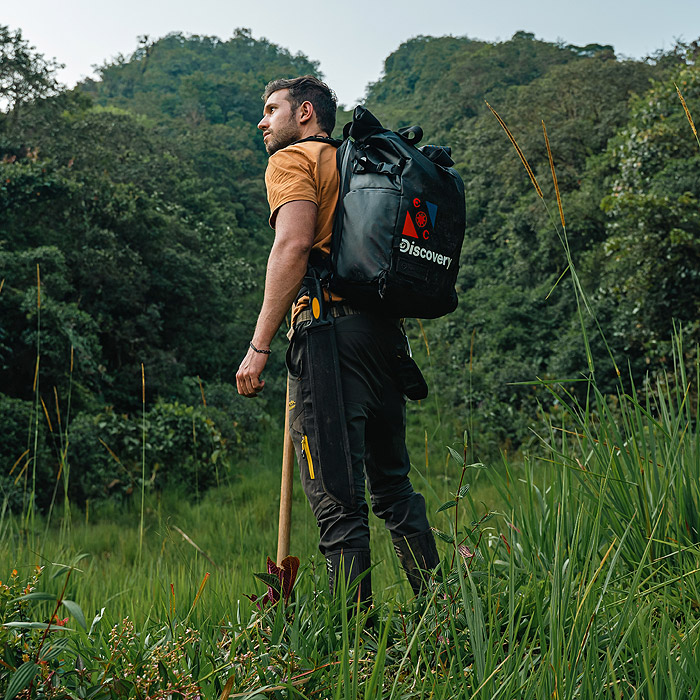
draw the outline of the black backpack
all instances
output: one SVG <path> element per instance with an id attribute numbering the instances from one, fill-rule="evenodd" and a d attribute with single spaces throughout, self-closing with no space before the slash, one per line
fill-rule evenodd
<path id="1" fill-rule="evenodd" d="M 368 110 L 359 105 L 354 111 L 353 121 L 344 127 L 344 139 L 337 152 L 340 188 L 331 244 L 330 274 L 325 275 L 328 287 L 354 305 L 393 317 L 435 318 L 451 312 L 458 306 L 455 286 L 466 221 L 464 187 L 460 177 L 452 167 L 449 148 L 434 146 L 415 147 L 423 136 L 420 127 L 410 127 L 394 132 L 384 128 Z"/>

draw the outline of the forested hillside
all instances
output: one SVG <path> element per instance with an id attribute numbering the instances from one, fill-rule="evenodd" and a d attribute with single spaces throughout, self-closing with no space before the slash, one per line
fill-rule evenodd
<path id="1" fill-rule="evenodd" d="M 27 477 L 46 484 L 39 506 L 49 501 L 57 472 L 68 465 L 82 476 L 70 482 L 72 500 L 130 493 L 141 477 L 143 430 L 148 436 L 148 478 L 153 484 L 204 488 L 217 480 L 220 460 L 245 455 L 270 421 L 277 423 L 283 385 L 282 338 L 275 348 L 265 397 L 251 403 L 235 396 L 234 375 L 254 324 L 270 240 L 263 180 L 266 156 L 256 129 L 263 86 L 272 78 L 319 72 L 314 61 L 238 30 L 230 40 L 176 34 L 140 45 L 134 53 L 101 66 L 98 79 L 66 92 L 51 79 L 52 66 L 32 52 L 17 32 L 1 27 L 0 99 L 0 387 L 0 498 L 19 506 Z M 426 324 L 434 364 L 443 369 L 433 384 L 456 427 L 463 427 L 467 410 L 474 416 L 474 439 L 482 455 L 520 446 L 539 411 L 557 410 L 531 389 L 513 385 L 535 379 L 575 379 L 588 372 L 566 258 L 553 222 L 559 219 L 540 122 L 545 121 L 557 169 L 572 256 L 619 368 L 640 378 L 665 369 L 673 323 L 683 327 L 688 349 L 700 339 L 700 152 L 673 83 L 679 87 L 691 111 L 700 114 L 700 73 L 697 42 L 644 61 L 617 60 L 612 47 L 551 45 L 521 31 L 508 41 L 496 44 L 452 37 L 417 37 L 387 57 L 383 78 L 368 88 L 367 104 L 390 128 L 420 123 L 428 141 L 449 144 L 467 188 L 468 226 L 460 269 L 460 306 L 452 316 Z M 554 219 L 548 217 L 508 139 L 485 102 L 504 118 L 533 168 Z M 592 336 L 599 386 L 611 389 L 617 378 L 600 333 Z"/>
<path id="2" fill-rule="evenodd" d="M 272 77 L 312 72 L 316 66 L 305 58 L 239 31 L 227 43 L 210 37 L 170 35 L 100 69 L 101 80 L 68 92 L 40 84 L 29 68 L 34 57 L 13 37 L 26 69 L 13 77 L 27 83 L 26 96 L 0 117 L 0 205 L 2 212 L 0 243 L 0 401 L 5 438 L 0 445 L 3 468 L 0 482 L 5 493 L 22 493 L 22 468 L 26 477 L 36 466 L 48 500 L 60 463 L 70 463 L 81 478 L 71 480 L 71 498 L 77 500 L 131 492 L 141 475 L 142 385 L 144 381 L 150 474 L 157 485 L 185 482 L 186 487 L 210 485 L 221 456 L 242 454 L 265 415 L 264 398 L 254 403 L 237 399 L 234 374 L 246 347 L 264 272 L 265 250 L 271 241 L 263 179 L 266 156 L 256 130 L 262 88 Z M 71 422 L 69 449 L 51 430 L 60 419 Z M 34 410 L 36 401 L 44 402 L 53 425 Z M 282 362 L 277 352 L 270 371 L 281 373 Z M 39 459 L 33 461 L 35 430 Z M 40 305 L 37 301 L 38 273 L 41 281 Z"/>
<path id="3" fill-rule="evenodd" d="M 591 45 L 582 47 L 548 44 L 522 32 L 498 45 L 464 39 L 419 37 L 404 44 L 386 60 L 384 77 L 369 88 L 368 105 L 395 127 L 420 122 L 430 139 L 450 144 L 467 192 L 467 232 L 460 266 L 460 306 L 456 313 L 431 324 L 433 363 L 443 369 L 434 379 L 458 421 L 469 411 L 474 415 L 474 437 L 483 455 L 508 446 L 518 447 L 542 409 L 551 409 L 549 396 L 514 384 L 539 379 L 576 379 L 589 374 L 565 252 L 553 221 L 560 222 L 541 124 L 546 124 L 561 192 L 571 254 L 605 337 L 595 330 L 595 319 L 585 314 L 593 345 L 598 386 L 613 391 L 619 378 L 608 355 L 607 343 L 625 380 L 631 372 L 639 382 L 668 368 L 673 323 L 683 328 L 689 352 L 700 338 L 700 152 L 673 83 L 679 86 L 688 104 L 700 109 L 700 74 L 697 42 L 646 61 L 617 60 L 610 46 Z M 533 169 L 549 209 L 543 207 L 508 138 L 485 103 L 502 115 Z"/>

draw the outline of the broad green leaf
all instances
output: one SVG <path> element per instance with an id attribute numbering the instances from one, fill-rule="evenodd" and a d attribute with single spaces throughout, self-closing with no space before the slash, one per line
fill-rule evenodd
<path id="1" fill-rule="evenodd" d="M 454 538 L 451 536 L 439 530 L 434 529 L 433 531 L 436 536 L 440 539 L 451 544 L 454 543 Z"/>
<path id="2" fill-rule="evenodd" d="M 85 617 L 83 612 L 79 605 L 73 601 L 67 599 L 63 599 L 62 603 L 68 610 L 75 619 L 83 628 L 83 629 L 87 629 Z"/>
<path id="3" fill-rule="evenodd" d="M 111 696 L 110 689 L 101 684 L 88 689 L 85 692 L 85 696 L 86 700 L 111 700 Z"/>
<path id="4" fill-rule="evenodd" d="M 464 456 L 458 452 L 454 448 L 447 446 L 450 453 L 454 460 L 459 464 L 464 466 L 465 462 Z"/>
<path id="5" fill-rule="evenodd" d="M 281 588 L 281 583 L 278 577 L 272 574 L 264 573 L 254 573 L 253 575 L 268 586 L 272 587 L 275 591 L 280 592 Z"/>
<path id="6" fill-rule="evenodd" d="M 39 622 L 24 622 L 17 621 L 13 622 L 5 623 L 4 622 L 3 627 L 10 628 L 33 629 L 45 629 L 48 627 L 47 623 Z"/>
<path id="7" fill-rule="evenodd" d="M 39 629 L 44 630 L 50 626 L 46 623 L 40 622 L 10 622 L 3 624 L 3 627 L 9 628 L 32 629 Z M 51 631 L 61 630 L 62 631 L 75 631 L 71 628 L 51 624 Z"/>
<path id="8" fill-rule="evenodd" d="M 43 650 L 39 660 L 45 661 L 49 661 L 55 658 L 65 650 L 70 641 L 68 637 L 64 637 L 59 639 Z"/>
<path id="9" fill-rule="evenodd" d="M 5 696 L 5 700 L 11 700 L 29 685 L 40 668 L 34 661 L 27 661 L 17 669 L 10 679 Z"/>
<path id="10" fill-rule="evenodd" d="M 49 593 L 37 591 L 34 591 L 14 599 L 10 602 L 22 601 L 22 600 L 26 601 L 30 600 L 35 601 L 56 601 L 56 595 Z"/>
<path id="11" fill-rule="evenodd" d="M 456 500 L 449 500 L 441 505 L 440 508 L 438 508 L 436 512 L 439 513 L 454 507 L 458 504 Z"/>

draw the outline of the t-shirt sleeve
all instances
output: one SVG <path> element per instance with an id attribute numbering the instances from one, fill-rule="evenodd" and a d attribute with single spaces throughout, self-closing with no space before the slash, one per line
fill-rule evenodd
<path id="1" fill-rule="evenodd" d="M 292 201 L 311 201 L 318 205 L 318 192 L 315 177 L 315 167 L 313 162 L 303 150 L 288 147 L 272 155 L 269 160 L 265 175 L 267 194 L 271 213 L 269 220 L 270 225 L 274 228 L 277 213 L 281 206 Z"/>

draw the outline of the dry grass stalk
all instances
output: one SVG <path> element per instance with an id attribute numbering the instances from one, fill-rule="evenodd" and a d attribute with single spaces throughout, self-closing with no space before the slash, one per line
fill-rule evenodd
<path id="1" fill-rule="evenodd" d="M 206 406 L 207 408 L 207 404 L 205 396 L 201 379 L 199 375 L 197 375 L 197 377 L 201 394 L 202 402 L 205 408 Z"/>
<path id="2" fill-rule="evenodd" d="M 191 545 L 215 567 L 219 568 L 218 564 L 216 564 L 210 556 L 202 549 L 181 529 L 173 524 L 173 529 L 179 533 L 185 541 Z M 200 589 L 200 593 L 209 575 L 208 573 L 204 580 Z"/>
<path id="3" fill-rule="evenodd" d="M 206 572 L 204 577 L 201 583 L 197 593 L 192 604 L 192 609 L 194 609 L 200 597 L 207 582 L 210 577 L 210 573 Z"/>
<path id="4" fill-rule="evenodd" d="M 417 319 L 418 324 L 421 331 L 425 346 L 428 358 L 430 358 L 430 349 L 426 333 L 425 332 L 423 325 L 420 319 Z"/>
<path id="5" fill-rule="evenodd" d="M 40 399 L 45 415 L 49 429 L 50 432 L 53 433 L 53 429 L 46 405 L 42 396 Z"/>
<path id="6" fill-rule="evenodd" d="M 553 180 L 562 228 L 566 228 L 560 192 L 557 179 L 551 149 L 545 124 L 542 120 L 542 125 L 546 147 Z"/>
<path id="7" fill-rule="evenodd" d="M 9 475 L 11 475 L 22 460 L 23 458 L 29 454 L 29 450 L 24 451 L 17 460 L 12 467 L 9 472 Z"/>
<path id="8" fill-rule="evenodd" d="M 425 461 L 426 473 L 428 472 L 429 466 L 429 459 L 428 438 L 428 434 L 427 430 L 424 430 L 424 435 L 425 457 Z"/>
<path id="9" fill-rule="evenodd" d="M 111 448 L 106 444 L 102 438 L 98 438 L 99 441 L 106 449 L 115 462 L 121 465 L 121 462 L 119 458 Z"/>
<path id="10" fill-rule="evenodd" d="M 542 191 L 530 166 L 522 151 L 514 137 L 505 123 L 498 113 L 491 106 L 487 101 L 486 103 L 487 106 L 494 115 L 504 130 L 519 156 L 538 195 L 542 199 L 544 199 Z"/>
<path id="11" fill-rule="evenodd" d="M 37 355 L 35 367 L 35 371 L 33 383 L 33 387 L 32 392 L 36 392 L 38 378 L 39 372 L 40 361 L 40 357 Z"/>
<path id="12" fill-rule="evenodd" d="M 54 393 L 56 409 L 57 420 L 59 428 L 60 429 L 62 425 L 61 422 L 61 416 L 59 403 L 56 386 L 55 388 L 55 385 L 53 389 Z"/>
<path id="13" fill-rule="evenodd" d="M 680 100 L 691 128 L 697 140 L 698 134 L 696 128 L 689 110 L 687 106 L 683 96 L 678 86 L 674 83 Z"/>
<path id="14" fill-rule="evenodd" d="M 27 460 L 18 474 L 13 483 L 16 486 L 27 471 L 30 464 L 30 460 Z"/>

